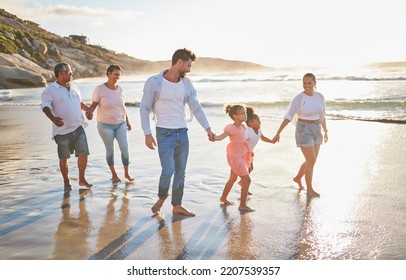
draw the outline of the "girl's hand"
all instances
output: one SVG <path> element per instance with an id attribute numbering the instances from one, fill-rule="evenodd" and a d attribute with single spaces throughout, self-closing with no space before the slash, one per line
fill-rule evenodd
<path id="1" fill-rule="evenodd" d="M 280 138 L 280 136 L 278 133 L 277 136 L 276 134 L 272 140 L 271 139 L 272 143 L 274 143 L 279 142 Z"/>

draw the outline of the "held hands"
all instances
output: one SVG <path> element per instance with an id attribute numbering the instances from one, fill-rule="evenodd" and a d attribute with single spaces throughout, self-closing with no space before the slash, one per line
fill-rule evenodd
<path id="1" fill-rule="evenodd" d="M 85 113 L 88 120 L 92 120 L 93 117 L 93 113 L 90 109 L 89 107 L 86 111 L 86 113 Z"/>
<path id="2" fill-rule="evenodd" d="M 277 134 L 272 138 L 271 142 L 274 143 L 279 142 L 280 138 L 280 136 L 281 135 Z"/>
<path id="3" fill-rule="evenodd" d="M 215 135 L 211 130 L 211 128 L 209 128 L 205 131 L 207 131 L 208 138 L 210 142 L 211 141 L 214 142 L 215 140 Z"/>

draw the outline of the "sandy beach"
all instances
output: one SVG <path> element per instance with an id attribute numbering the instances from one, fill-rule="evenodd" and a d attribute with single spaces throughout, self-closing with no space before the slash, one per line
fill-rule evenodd
<path id="1" fill-rule="evenodd" d="M 341 260 L 357 259 L 368 260 L 406 260 L 406 203 L 405 176 L 406 156 L 406 125 L 353 121 L 328 121 L 330 142 L 323 146 L 315 169 L 314 186 L 322 197 L 309 200 L 304 192 L 299 193 L 292 179 L 302 161 L 302 155 L 295 146 L 293 125 L 285 129 L 280 143 L 272 144 L 261 142 L 257 146 L 250 190 L 253 194 L 248 201 L 249 206 L 257 210 L 252 213 L 240 214 L 238 207 L 239 192 L 236 185 L 229 198 L 237 204 L 226 207 L 220 205 L 219 198 L 229 173 L 225 155 L 226 140 L 214 143 L 208 141 L 205 133 L 196 120 L 189 124 L 190 150 L 183 204 L 198 215 L 188 218 L 172 214 L 169 200 L 163 207 L 161 216 L 153 217 L 150 209 L 155 201 L 160 168 L 157 151 L 151 151 L 145 145 L 139 121 L 139 109 L 135 107 L 128 108 L 133 130 L 129 133 L 130 149 L 130 172 L 137 182 L 112 184 L 104 155 L 104 148 L 93 119 L 86 129 L 90 150 L 87 178 L 94 186 L 89 190 L 80 189 L 77 183 L 76 159 L 70 159 L 70 175 L 74 189 L 68 193 L 63 193 L 63 184 L 58 165 L 56 145 L 51 139 L 51 123 L 37 106 L 0 106 L 0 242 L 0 259 L 5 260 L 103 260 L 174 260 L 287 260 L 294 259 Z M 208 113 L 214 133 L 221 133 L 224 126 L 231 121 L 225 114 Z M 279 125 L 279 121 L 262 119 L 262 131 L 271 138 Z M 123 178 L 122 166 L 116 149 L 116 167 Z"/>

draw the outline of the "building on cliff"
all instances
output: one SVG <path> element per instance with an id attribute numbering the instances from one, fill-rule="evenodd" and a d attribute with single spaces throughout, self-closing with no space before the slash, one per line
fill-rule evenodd
<path id="1" fill-rule="evenodd" d="M 87 36 L 79 35 L 69 35 L 69 39 L 72 40 L 74 40 L 80 42 L 82 44 L 88 44 L 89 38 L 88 40 Z"/>

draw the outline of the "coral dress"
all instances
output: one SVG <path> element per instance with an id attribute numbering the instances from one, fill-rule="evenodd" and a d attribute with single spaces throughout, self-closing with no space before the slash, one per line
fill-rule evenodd
<path id="1" fill-rule="evenodd" d="M 239 176 L 244 176 L 249 174 L 249 169 L 251 157 L 251 153 L 249 145 L 245 138 L 245 132 L 246 128 L 243 124 L 239 129 L 233 124 L 228 124 L 224 129 L 225 132 L 229 134 L 230 142 L 227 146 L 226 153 L 227 151 L 227 161 L 230 166 L 232 171 Z"/>

